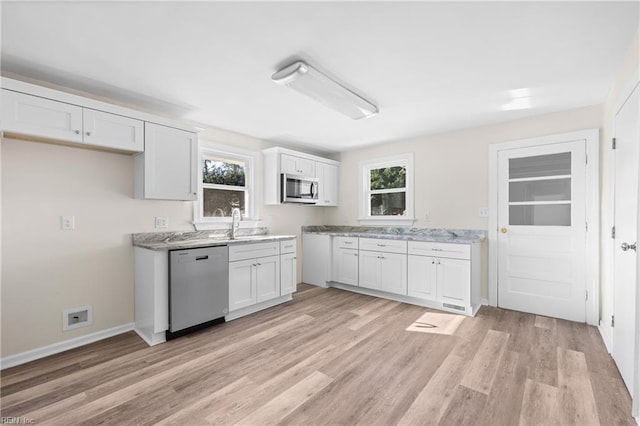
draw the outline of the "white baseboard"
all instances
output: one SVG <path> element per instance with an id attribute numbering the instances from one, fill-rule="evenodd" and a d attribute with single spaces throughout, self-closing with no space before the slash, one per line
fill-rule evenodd
<path id="1" fill-rule="evenodd" d="M 101 340 L 130 331 L 134 330 L 134 323 L 127 324 L 100 331 L 86 335 L 45 346 L 6 357 L 0 359 L 0 370 L 12 367 L 38 359 L 92 343 Z"/>
<path id="2" fill-rule="evenodd" d="M 480 300 L 480 304 L 484 306 L 489 306 L 489 302 L 487 298 L 481 298 Z"/>
<path id="3" fill-rule="evenodd" d="M 608 353 L 612 352 L 611 348 L 611 344 L 612 340 L 607 328 L 603 327 L 602 322 L 601 320 L 599 324 L 597 327 L 602 338 Z"/>

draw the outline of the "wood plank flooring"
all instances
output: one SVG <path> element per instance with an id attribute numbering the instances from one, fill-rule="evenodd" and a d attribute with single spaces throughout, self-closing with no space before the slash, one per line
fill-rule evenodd
<path id="1" fill-rule="evenodd" d="M 429 309 L 333 289 L 324 289 L 302 284 L 292 302 L 150 348 L 133 332 L 3 371 L 0 386 L 0 407 L 4 424 L 9 417 L 40 424 L 65 425 L 129 424 L 196 425 L 220 424 L 347 425 L 553 425 L 634 425 L 629 394 L 595 327 L 484 306 L 475 318 L 466 318 L 452 335 L 405 331 L 407 327 Z"/>

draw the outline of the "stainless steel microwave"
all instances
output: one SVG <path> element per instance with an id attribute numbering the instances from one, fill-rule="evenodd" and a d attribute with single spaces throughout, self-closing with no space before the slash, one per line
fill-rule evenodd
<path id="1" fill-rule="evenodd" d="M 318 179 L 306 177 L 296 175 L 292 175 L 283 173 L 281 176 L 281 202 L 286 203 L 298 203 L 315 204 L 318 200 Z"/>

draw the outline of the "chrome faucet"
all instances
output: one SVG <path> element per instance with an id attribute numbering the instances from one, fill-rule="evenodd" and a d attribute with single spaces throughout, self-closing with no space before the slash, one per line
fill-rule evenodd
<path id="1" fill-rule="evenodd" d="M 235 239 L 236 237 L 236 233 L 237 229 L 239 229 L 240 222 L 242 219 L 241 211 L 237 208 L 233 208 L 231 214 L 232 222 L 231 239 Z M 236 222 L 236 218 L 237 216 L 237 220 Z"/>

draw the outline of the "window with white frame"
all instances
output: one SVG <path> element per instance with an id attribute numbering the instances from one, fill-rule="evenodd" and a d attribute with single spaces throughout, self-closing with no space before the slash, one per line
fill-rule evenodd
<path id="1" fill-rule="evenodd" d="M 413 186 L 413 153 L 360 162 L 361 189 L 360 193 L 361 197 L 360 204 L 360 221 L 370 224 L 384 224 L 411 225 L 414 219 Z"/>
<path id="2" fill-rule="evenodd" d="M 253 172 L 254 156 L 248 153 L 241 153 L 209 148 L 200 148 L 200 188 L 198 200 L 198 216 L 195 221 L 200 224 L 230 222 L 232 209 L 238 208 L 242 215 L 243 219 L 254 219 L 254 211 Z"/>

